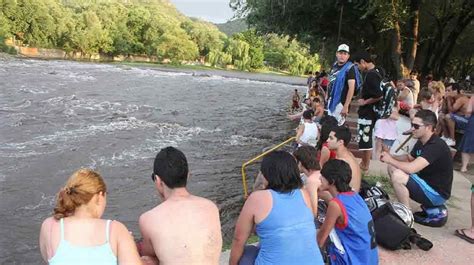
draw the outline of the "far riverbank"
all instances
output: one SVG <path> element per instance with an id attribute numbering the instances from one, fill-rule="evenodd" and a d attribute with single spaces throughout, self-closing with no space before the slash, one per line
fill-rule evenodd
<path id="1" fill-rule="evenodd" d="M 297 76 L 286 75 L 285 73 L 271 72 L 249 72 L 230 69 L 222 69 L 201 65 L 181 65 L 163 64 L 151 62 L 136 62 L 130 61 L 112 62 L 96 61 L 74 60 L 42 57 L 34 56 L 36 57 L 31 57 L 23 55 L 12 55 L 0 52 L 0 60 L 5 60 L 15 58 L 19 59 L 42 60 L 61 60 L 103 64 L 115 65 L 123 67 L 135 67 L 140 68 L 155 69 L 159 71 L 181 73 L 186 73 L 198 76 L 220 76 L 226 78 L 233 78 L 245 80 L 249 80 L 267 82 L 273 82 L 294 85 L 306 85 L 306 78 Z"/>

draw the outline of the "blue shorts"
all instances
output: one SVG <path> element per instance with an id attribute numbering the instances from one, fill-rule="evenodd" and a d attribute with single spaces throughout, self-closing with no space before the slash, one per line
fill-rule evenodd
<path id="1" fill-rule="evenodd" d="M 382 139 L 383 145 L 387 146 L 388 147 L 392 147 L 395 141 L 396 140 Z"/>
<path id="2" fill-rule="evenodd" d="M 466 129 L 466 126 L 469 120 L 469 118 L 467 118 L 464 116 L 453 113 L 450 114 L 451 119 L 455 122 L 455 127 L 459 129 L 464 130 Z"/>
<path id="3" fill-rule="evenodd" d="M 428 207 L 432 207 L 444 205 L 446 201 L 443 197 L 416 174 L 410 174 L 409 179 L 406 185 L 407 189 L 409 190 L 410 198 L 424 206 Z"/>
<path id="4" fill-rule="evenodd" d="M 254 264 L 259 252 L 259 247 L 254 245 L 245 245 L 243 253 L 240 259 L 238 264 L 241 265 L 252 265 Z"/>

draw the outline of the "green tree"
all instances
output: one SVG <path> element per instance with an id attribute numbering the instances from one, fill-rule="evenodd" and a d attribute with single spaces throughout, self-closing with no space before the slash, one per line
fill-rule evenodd
<path id="1" fill-rule="evenodd" d="M 349 43 L 352 51 L 366 49 L 377 55 L 377 63 L 383 64 L 394 78 L 405 75 L 413 68 L 421 68 L 425 74 L 432 72 L 437 76 L 442 76 L 449 70 L 447 62 L 455 50 L 463 46 L 459 41 L 469 41 L 469 38 L 462 37 L 473 27 L 472 21 L 474 17 L 474 2 L 470 0 L 387 0 L 345 0 L 331 1 L 317 0 L 283 1 L 262 0 L 258 1 L 231 0 L 231 5 L 240 15 L 245 15 L 248 23 L 256 28 L 258 32 L 269 33 L 287 34 L 311 45 L 312 51 L 320 51 L 323 60 L 331 62 L 334 57 L 335 47 L 342 42 Z M 341 21 L 341 28 L 336 27 Z"/>
<path id="2" fill-rule="evenodd" d="M 249 49 L 248 54 L 250 62 L 249 63 L 249 67 L 253 69 L 258 69 L 263 67 L 264 55 L 263 49 L 264 45 L 264 39 L 256 33 L 255 29 L 251 29 L 240 33 L 234 34 L 233 39 L 240 40 L 245 42 L 249 44 Z"/>
<path id="3" fill-rule="evenodd" d="M 199 49 L 199 53 L 201 56 L 205 56 L 212 50 L 222 50 L 224 46 L 224 40 L 226 37 L 223 33 L 218 30 L 217 27 L 207 22 L 186 20 L 180 25 L 186 32 L 189 36 L 191 40 L 197 44 Z"/>

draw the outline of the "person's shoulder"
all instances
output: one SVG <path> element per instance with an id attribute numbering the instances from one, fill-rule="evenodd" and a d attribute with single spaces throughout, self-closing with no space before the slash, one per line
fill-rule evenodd
<path id="1" fill-rule="evenodd" d="M 194 201 L 202 206 L 209 208 L 207 209 L 218 210 L 217 204 L 212 201 L 212 200 L 202 197 L 193 195 L 193 199 Z"/>
<path id="2" fill-rule="evenodd" d="M 438 147 L 449 150 L 449 147 L 444 140 L 443 140 L 438 136 L 434 135 L 431 140 L 431 142 L 437 146 Z"/>
<path id="3" fill-rule="evenodd" d="M 256 204 L 265 202 L 271 198 L 271 194 L 270 190 L 258 190 L 252 192 L 247 199 L 246 204 Z"/>
<path id="4" fill-rule="evenodd" d="M 110 229 L 116 231 L 118 234 L 129 233 L 129 232 L 127 228 L 122 222 L 115 220 L 111 220 L 111 222 L 110 224 L 112 228 Z M 107 221 L 109 220 L 105 220 L 103 221 Z"/>
<path id="5" fill-rule="evenodd" d="M 51 226 L 59 222 L 60 221 L 56 219 L 52 216 L 47 218 L 42 222 L 41 228 L 42 230 L 45 229 L 51 228 Z"/>

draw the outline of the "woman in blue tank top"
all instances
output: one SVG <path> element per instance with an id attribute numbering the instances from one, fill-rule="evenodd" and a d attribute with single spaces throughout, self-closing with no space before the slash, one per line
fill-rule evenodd
<path id="1" fill-rule="evenodd" d="M 40 248 L 43 259 L 51 265 L 80 265 L 84 264 L 93 265 L 142 264 L 132 237 L 125 226 L 121 222 L 100 219 L 106 207 L 106 186 L 101 176 L 97 173 L 89 169 L 80 169 L 71 176 L 63 189 L 59 192 L 56 206 L 54 210 L 54 216 L 47 219 L 43 222 L 40 233 Z"/>
<path id="2" fill-rule="evenodd" d="M 334 227 L 340 242 L 329 242 L 328 252 L 331 264 L 362 264 L 367 265 L 378 264 L 378 253 L 373 220 L 367 205 L 359 194 L 352 191 L 349 185 L 352 174 L 350 166 L 342 160 L 332 159 L 325 163 L 321 171 L 322 178 L 321 181 L 320 191 L 328 190 L 334 198 L 329 202 L 325 220 L 318 234 L 318 242 L 321 247 L 325 245 L 326 240 Z"/>
<path id="3" fill-rule="evenodd" d="M 255 191 L 249 196 L 244 205 L 237 222 L 230 256 L 230 265 L 255 264 L 259 265 L 270 264 L 296 264 L 300 265 L 311 264 L 324 264 L 316 240 L 316 232 L 309 194 L 304 190 L 295 159 L 289 153 L 282 151 L 277 151 L 269 154 L 263 159 L 260 170 L 264 178 L 265 190 Z M 246 242 L 254 228 L 260 240 L 259 246 L 245 246 Z"/>

